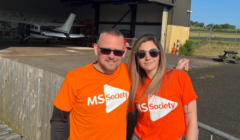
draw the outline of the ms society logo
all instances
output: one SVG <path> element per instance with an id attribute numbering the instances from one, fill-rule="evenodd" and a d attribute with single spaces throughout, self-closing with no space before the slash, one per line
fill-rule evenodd
<path id="1" fill-rule="evenodd" d="M 108 113 L 115 109 L 127 100 L 129 96 L 129 92 L 121 89 L 110 86 L 105 84 L 104 87 L 104 94 L 105 95 L 101 94 L 97 96 L 94 96 L 92 100 L 91 97 L 88 97 L 88 101 L 87 104 L 88 106 L 92 105 L 96 105 L 106 103 L 106 113 Z"/>
<path id="2" fill-rule="evenodd" d="M 150 114 L 150 117 L 152 121 L 155 121 L 165 116 L 175 109 L 178 105 L 178 103 L 153 95 L 151 99 L 148 102 L 148 107 L 146 103 L 138 104 L 137 107 L 140 112 L 147 112 L 149 109 Z"/>

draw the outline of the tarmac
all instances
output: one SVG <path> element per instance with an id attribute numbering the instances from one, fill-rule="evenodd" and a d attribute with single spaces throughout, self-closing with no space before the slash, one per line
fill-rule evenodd
<path id="1" fill-rule="evenodd" d="M 55 41 L 50 44 L 45 44 L 45 42 L 41 40 L 31 40 L 27 42 L 29 43 L 23 44 L 19 44 L 18 40 L 0 40 L 0 56 L 3 57 L 18 61 L 18 62 L 30 65 L 47 71 L 55 73 L 59 75 L 64 76 L 70 71 L 91 63 L 96 62 L 97 58 L 94 54 L 93 47 L 79 47 L 74 45 L 76 44 L 72 42 L 60 41 Z M 192 67 L 199 67 L 219 64 L 220 62 L 210 60 L 205 58 L 201 59 L 193 57 L 187 57 L 179 56 L 168 54 L 166 54 L 167 64 L 167 68 L 173 68 L 177 63 L 179 59 L 184 58 L 190 59 L 189 66 Z M 128 50 L 126 55 L 122 62 L 127 63 L 131 50 Z"/>
<path id="2" fill-rule="evenodd" d="M 172 68 L 175 66 L 179 59 L 184 58 L 190 59 L 189 65 L 191 69 L 186 73 L 188 73 L 192 81 L 193 86 L 198 97 L 197 101 L 198 111 L 198 121 L 220 130 L 236 137 L 240 138 L 240 106 L 239 102 L 240 96 L 240 64 L 230 63 L 224 64 L 217 58 L 203 58 L 179 56 L 168 54 L 166 54 L 167 64 L 167 68 Z M 40 40 L 31 40 L 26 44 L 19 44 L 18 41 L 6 40 L 0 40 L 0 57 L 4 57 L 10 59 L 55 73 L 59 75 L 64 76 L 70 71 L 90 63 L 94 62 L 98 59 L 94 54 L 92 47 L 76 47 L 74 43 L 72 42 L 55 41 L 50 44 L 45 44 L 45 42 Z M 206 140 L 204 138 L 210 139 L 210 134 L 200 130 L 200 139 Z M 131 50 L 128 50 L 126 56 L 123 60 L 123 62 L 127 62 Z M 222 138 L 214 137 L 214 140 Z"/>

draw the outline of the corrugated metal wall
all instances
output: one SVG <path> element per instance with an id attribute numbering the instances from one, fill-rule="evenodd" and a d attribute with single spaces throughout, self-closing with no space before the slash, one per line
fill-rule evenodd
<path id="1" fill-rule="evenodd" d="M 146 4 L 138 4 L 137 7 L 137 13 L 136 22 L 147 22 L 145 23 L 152 22 L 161 23 L 162 21 L 163 6 L 156 3 L 150 3 Z M 101 5 L 100 10 L 100 22 L 118 22 L 130 9 L 130 8 L 127 4 L 119 5 L 112 5 L 108 4 L 110 5 Z M 136 25 L 135 33 L 135 37 L 139 37 L 144 34 L 148 33 L 153 34 L 160 38 L 161 34 L 161 25 L 158 26 L 154 25 Z M 115 25 L 113 24 L 100 24 L 99 27 L 99 33 L 103 30 L 107 28 L 111 28 Z M 130 30 L 131 26 L 129 25 L 123 25 L 119 24 L 114 28 L 121 30 L 121 29 Z M 131 12 L 121 21 L 122 22 L 131 22 Z"/>
<path id="2" fill-rule="evenodd" d="M 169 13 L 172 13 L 168 15 L 171 20 L 172 21 L 168 22 L 169 25 L 173 25 L 180 26 L 190 27 L 190 13 L 187 12 L 187 10 L 191 10 L 191 0 L 177 0 L 174 5 L 176 5 L 170 9 Z"/>
<path id="3" fill-rule="evenodd" d="M 64 5 L 59 1 L 61 0 L 1 0 L 0 3 L 0 9 L 10 10 L 17 11 L 34 13 L 51 15 L 66 15 L 66 12 L 71 12 L 71 7 L 64 7 Z"/>

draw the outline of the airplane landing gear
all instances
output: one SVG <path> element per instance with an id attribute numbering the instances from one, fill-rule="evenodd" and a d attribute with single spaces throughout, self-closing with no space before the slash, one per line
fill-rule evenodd
<path id="1" fill-rule="evenodd" d="M 20 44 L 27 43 L 29 38 L 31 38 L 31 36 L 29 36 L 25 38 L 23 37 L 19 40 Z"/>

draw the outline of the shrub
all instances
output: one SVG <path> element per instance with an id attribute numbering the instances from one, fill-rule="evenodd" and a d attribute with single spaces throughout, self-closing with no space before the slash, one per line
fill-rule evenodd
<path id="1" fill-rule="evenodd" d="M 181 45 L 180 46 L 179 51 L 179 55 L 181 55 L 192 56 L 194 52 L 193 41 L 189 40 L 186 40 L 185 44 Z"/>

